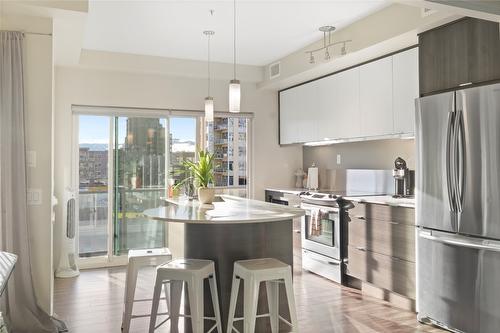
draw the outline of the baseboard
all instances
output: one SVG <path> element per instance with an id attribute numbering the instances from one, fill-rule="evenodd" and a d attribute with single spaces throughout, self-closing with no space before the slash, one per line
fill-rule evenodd
<path id="1" fill-rule="evenodd" d="M 406 297 L 393 292 L 370 284 L 365 282 L 361 282 L 361 288 L 362 294 L 386 301 L 399 308 L 410 311 L 415 312 L 416 310 L 416 305 L 415 300 Z"/>

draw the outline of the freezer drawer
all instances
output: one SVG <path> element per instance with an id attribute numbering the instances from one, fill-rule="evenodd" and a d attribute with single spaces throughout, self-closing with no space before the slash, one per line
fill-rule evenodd
<path id="1" fill-rule="evenodd" d="M 470 333 L 497 333 L 500 326 L 500 290 L 499 286 L 500 268 L 500 242 L 467 237 L 448 233 L 424 230 L 419 230 L 418 234 L 417 291 L 418 295 L 417 308 L 419 320 L 429 319 L 439 325 L 455 330 Z"/>

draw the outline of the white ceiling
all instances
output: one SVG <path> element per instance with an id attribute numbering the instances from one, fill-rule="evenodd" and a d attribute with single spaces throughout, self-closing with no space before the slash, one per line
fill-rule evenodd
<path id="1" fill-rule="evenodd" d="M 198 60 L 207 60 L 207 39 L 201 32 L 213 29 L 216 33 L 212 40 L 212 61 L 232 63 L 232 35 L 233 5 L 231 0 L 221 1 L 115 1 L 91 0 L 85 31 L 83 48 L 96 50 Z M 332 25 L 341 28 L 388 5 L 390 1 L 384 0 L 275 1 L 237 0 L 237 62 L 241 64 L 256 65 L 264 65 L 283 57 L 321 38 L 321 33 L 316 29 L 323 25 Z M 215 10 L 214 15 L 210 17 L 210 9 Z"/>

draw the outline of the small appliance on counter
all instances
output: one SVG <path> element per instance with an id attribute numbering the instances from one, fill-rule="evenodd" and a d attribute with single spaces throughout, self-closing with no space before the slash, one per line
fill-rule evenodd
<path id="1" fill-rule="evenodd" d="M 305 175 L 306 175 L 302 168 L 298 168 L 295 173 L 294 175 L 296 178 L 295 187 L 297 188 L 301 188 L 303 187 L 303 183 Z"/>
<path id="2" fill-rule="evenodd" d="M 394 180 L 394 198 L 404 198 L 413 197 L 414 193 L 414 170 L 408 169 L 407 165 L 405 160 L 398 156 L 394 163 L 395 166 L 392 173 Z"/>
<path id="3" fill-rule="evenodd" d="M 308 168 L 307 179 L 307 189 L 312 190 L 316 190 L 319 188 L 318 173 L 318 166 L 317 168 L 314 162 L 311 167 Z"/>

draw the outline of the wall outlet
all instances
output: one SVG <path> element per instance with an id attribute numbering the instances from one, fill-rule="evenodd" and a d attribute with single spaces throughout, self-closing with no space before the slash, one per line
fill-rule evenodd
<path id="1" fill-rule="evenodd" d="M 342 155 L 338 154 L 337 153 L 336 160 L 337 165 L 340 165 L 341 163 L 341 156 Z"/>
<path id="2" fill-rule="evenodd" d="M 34 189 L 30 188 L 27 192 L 27 204 L 31 206 L 36 205 L 41 205 L 42 203 L 42 190 L 40 189 Z"/>

